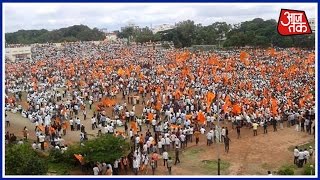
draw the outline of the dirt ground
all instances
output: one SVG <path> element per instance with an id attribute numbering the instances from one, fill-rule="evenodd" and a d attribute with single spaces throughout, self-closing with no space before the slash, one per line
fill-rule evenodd
<path id="1" fill-rule="evenodd" d="M 225 168 L 221 171 L 221 175 L 266 175 L 268 170 L 275 171 L 283 165 L 289 164 L 293 164 L 293 152 L 289 151 L 288 147 L 304 144 L 313 140 L 314 136 L 304 133 L 295 131 L 293 126 L 289 128 L 285 127 L 282 131 L 279 128 L 277 132 L 273 132 L 272 127 L 268 127 L 268 134 L 263 134 L 262 128 L 258 129 L 258 136 L 253 136 L 252 130 L 245 127 L 241 129 L 241 138 L 237 139 L 236 130 L 233 130 L 230 123 L 226 124 L 222 124 L 222 126 L 227 126 L 229 130 L 229 136 L 231 140 L 229 153 L 224 153 L 224 144 L 214 144 L 210 147 L 206 145 L 206 139 L 203 134 L 200 138 L 200 142 L 197 147 L 194 139 L 193 143 L 189 143 L 187 148 L 183 150 L 180 156 L 181 163 L 173 167 L 172 172 L 173 175 L 213 175 L 217 174 L 217 170 L 211 165 L 206 164 L 202 161 L 209 160 L 217 160 L 219 151 L 221 161 L 230 165 Z M 25 125 L 29 129 L 30 139 L 35 139 L 34 125 L 26 118 L 24 118 L 19 114 L 14 114 L 8 111 L 8 116 L 12 125 L 5 130 L 14 133 L 17 137 L 22 137 L 22 131 Z M 81 122 L 86 128 L 88 134 L 96 135 L 98 130 L 91 130 L 91 123 L 90 118 L 92 117 L 93 111 L 87 110 L 87 120 L 83 121 L 82 113 L 80 116 Z M 80 138 L 80 131 L 67 131 L 67 135 L 64 138 L 67 144 L 78 143 Z M 163 167 L 163 162 L 159 160 L 155 175 L 167 175 L 167 169 Z M 140 115 L 142 111 L 142 105 L 136 105 L 136 114 Z M 111 110 L 109 107 L 107 114 L 111 115 Z M 147 174 L 151 175 L 151 170 L 150 167 Z M 123 103 L 119 95 L 117 99 Z M 144 132 L 147 127 L 143 127 Z M 89 139 L 94 137 L 89 135 Z M 129 109 L 133 106 L 128 105 Z M 86 109 L 90 109 L 88 105 Z"/>

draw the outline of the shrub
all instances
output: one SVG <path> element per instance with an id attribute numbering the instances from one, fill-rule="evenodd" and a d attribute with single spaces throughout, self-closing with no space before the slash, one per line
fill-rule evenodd
<path id="1" fill-rule="evenodd" d="M 315 175 L 315 166 L 313 164 L 307 163 L 304 167 L 304 175 Z M 313 167 L 310 167 L 311 164 Z"/>
<path id="2" fill-rule="evenodd" d="M 278 175 L 294 175 L 294 166 L 282 166 L 278 171 Z"/>

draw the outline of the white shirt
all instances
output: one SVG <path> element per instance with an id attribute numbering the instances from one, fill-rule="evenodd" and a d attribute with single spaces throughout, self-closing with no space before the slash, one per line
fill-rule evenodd
<path id="1" fill-rule="evenodd" d="M 305 150 L 304 153 L 305 159 L 309 159 L 310 155 L 308 150 Z"/>
<path id="2" fill-rule="evenodd" d="M 212 136 L 212 132 L 211 134 L 210 132 L 206 135 L 208 140 L 212 140 L 213 134 Z"/>
<path id="3" fill-rule="evenodd" d="M 165 138 L 166 145 L 170 145 L 171 141 L 170 138 L 166 137 L 168 138 Z"/>
<path id="4" fill-rule="evenodd" d="M 204 134 L 206 130 L 203 128 L 200 129 L 201 134 Z"/>
<path id="5" fill-rule="evenodd" d="M 156 124 L 156 120 L 154 118 L 152 121 L 152 125 L 155 126 Z"/>
<path id="6" fill-rule="evenodd" d="M 32 146 L 33 149 L 37 149 L 37 147 L 38 147 L 36 143 L 33 143 Z"/>
<path id="7" fill-rule="evenodd" d="M 98 167 L 94 167 L 93 169 L 94 175 L 99 175 L 99 168 Z"/>
<path id="8" fill-rule="evenodd" d="M 304 152 L 299 152 L 299 156 L 298 159 L 301 160 L 305 158 L 305 156 Z"/>
<path id="9" fill-rule="evenodd" d="M 298 149 L 294 149 L 294 156 L 297 157 L 299 156 L 299 150 Z"/>
<path id="10" fill-rule="evenodd" d="M 44 135 L 40 135 L 39 138 L 39 142 L 44 142 L 45 136 Z"/>
<path id="11" fill-rule="evenodd" d="M 164 151 L 166 152 L 163 152 L 162 157 L 164 159 L 168 159 L 168 152 Z"/>
<path id="12" fill-rule="evenodd" d="M 91 121 L 92 125 L 93 124 L 96 122 L 95 118 L 92 118 Z"/>
<path id="13" fill-rule="evenodd" d="M 137 160 L 133 160 L 133 168 L 138 168 L 138 161 Z"/>
<path id="14" fill-rule="evenodd" d="M 182 134 L 180 136 L 181 141 L 184 142 L 185 140 L 185 136 L 186 135 Z"/>

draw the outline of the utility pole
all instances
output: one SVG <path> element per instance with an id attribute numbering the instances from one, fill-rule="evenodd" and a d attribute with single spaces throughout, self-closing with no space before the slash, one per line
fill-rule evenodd
<path id="1" fill-rule="evenodd" d="M 218 175 L 220 175 L 220 154 L 219 150 L 220 138 L 221 134 L 220 129 L 220 114 L 219 116 L 220 112 L 220 104 L 218 101 L 218 103 L 217 107 L 218 105 L 217 112 L 218 110 L 217 115 L 218 113 L 217 122 L 218 120 L 217 126 L 219 135 L 218 140 L 219 140 L 217 145 L 217 149 L 218 163 L 217 161 L 218 165 L 218 169 L 217 167 L 218 171 Z"/>

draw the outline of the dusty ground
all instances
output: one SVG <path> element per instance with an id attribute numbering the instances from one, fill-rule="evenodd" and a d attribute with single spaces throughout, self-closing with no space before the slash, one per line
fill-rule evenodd
<path id="1" fill-rule="evenodd" d="M 221 174 L 230 175 L 266 175 L 268 170 L 275 171 L 284 164 L 293 164 L 293 153 L 287 149 L 290 147 L 306 143 L 313 140 L 313 136 L 300 132 L 296 132 L 293 127 L 289 128 L 285 127 L 283 130 L 279 130 L 276 132 L 272 132 L 272 127 L 269 127 L 269 131 L 268 134 L 264 134 L 262 129 L 258 129 L 258 136 L 254 137 L 251 129 L 243 128 L 241 130 L 241 138 L 237 140 L 236 131 L 231 129 L 231 123 L 222 125 L 228 127 L 231 141 L 229 154 L 225 153 L 223 144 L 210 146 L 211 147 L 206 146 L 206 140 L 204 136 L 200 137 L 200 142 L 198 146 L 195 145 L 195 142 L 188 144 L 188 148 L 183 151 L 180 157 L 181 163 L 173 167 L 173 175 L 213 175 L 217 173 L 215 165 L 209 165 L 204 163 L 203 160 L 217 160 L 219 150 L 222 162 L 230 164 L 230 167 L 222 170 Z M 11 120 L 11 126 L 5 130 L 20 137 L 22 136 L 22 130 L 26 125 L 30 132 L 30 138 L 35 139 L 34 125 L 19 114 L 8 113 L 9 117 Z M 93 113 L 92 111 L 87 111 L 87 120 L 83 121 L 82 113 L 80 116 L 81 122 L 85 125 L 87 133 L 89 134 L 97 135 L 97 130 L 92 131 L 90 119 Z M 79 141 L 80 132 L 74 131 L 75 132 L 68 131 L 66 136 L 64 138 L 68 144 L 80 142 Z M 156 172 L 157 175 L 163 175 L 167 174 L 167 168 L 166 170 L 160 160 Z M 139 105 L 136 108 L 137 114 L 141 114 L 143 106 Z M 148 172 L 149 176 L 151 173 L 151 168 Z M 111 109 L 107 113 L 111 115 Z M 118 96 L 119 101 L 123 101 Z M 131 104 L 127 106 L 131 109 Z"/>

